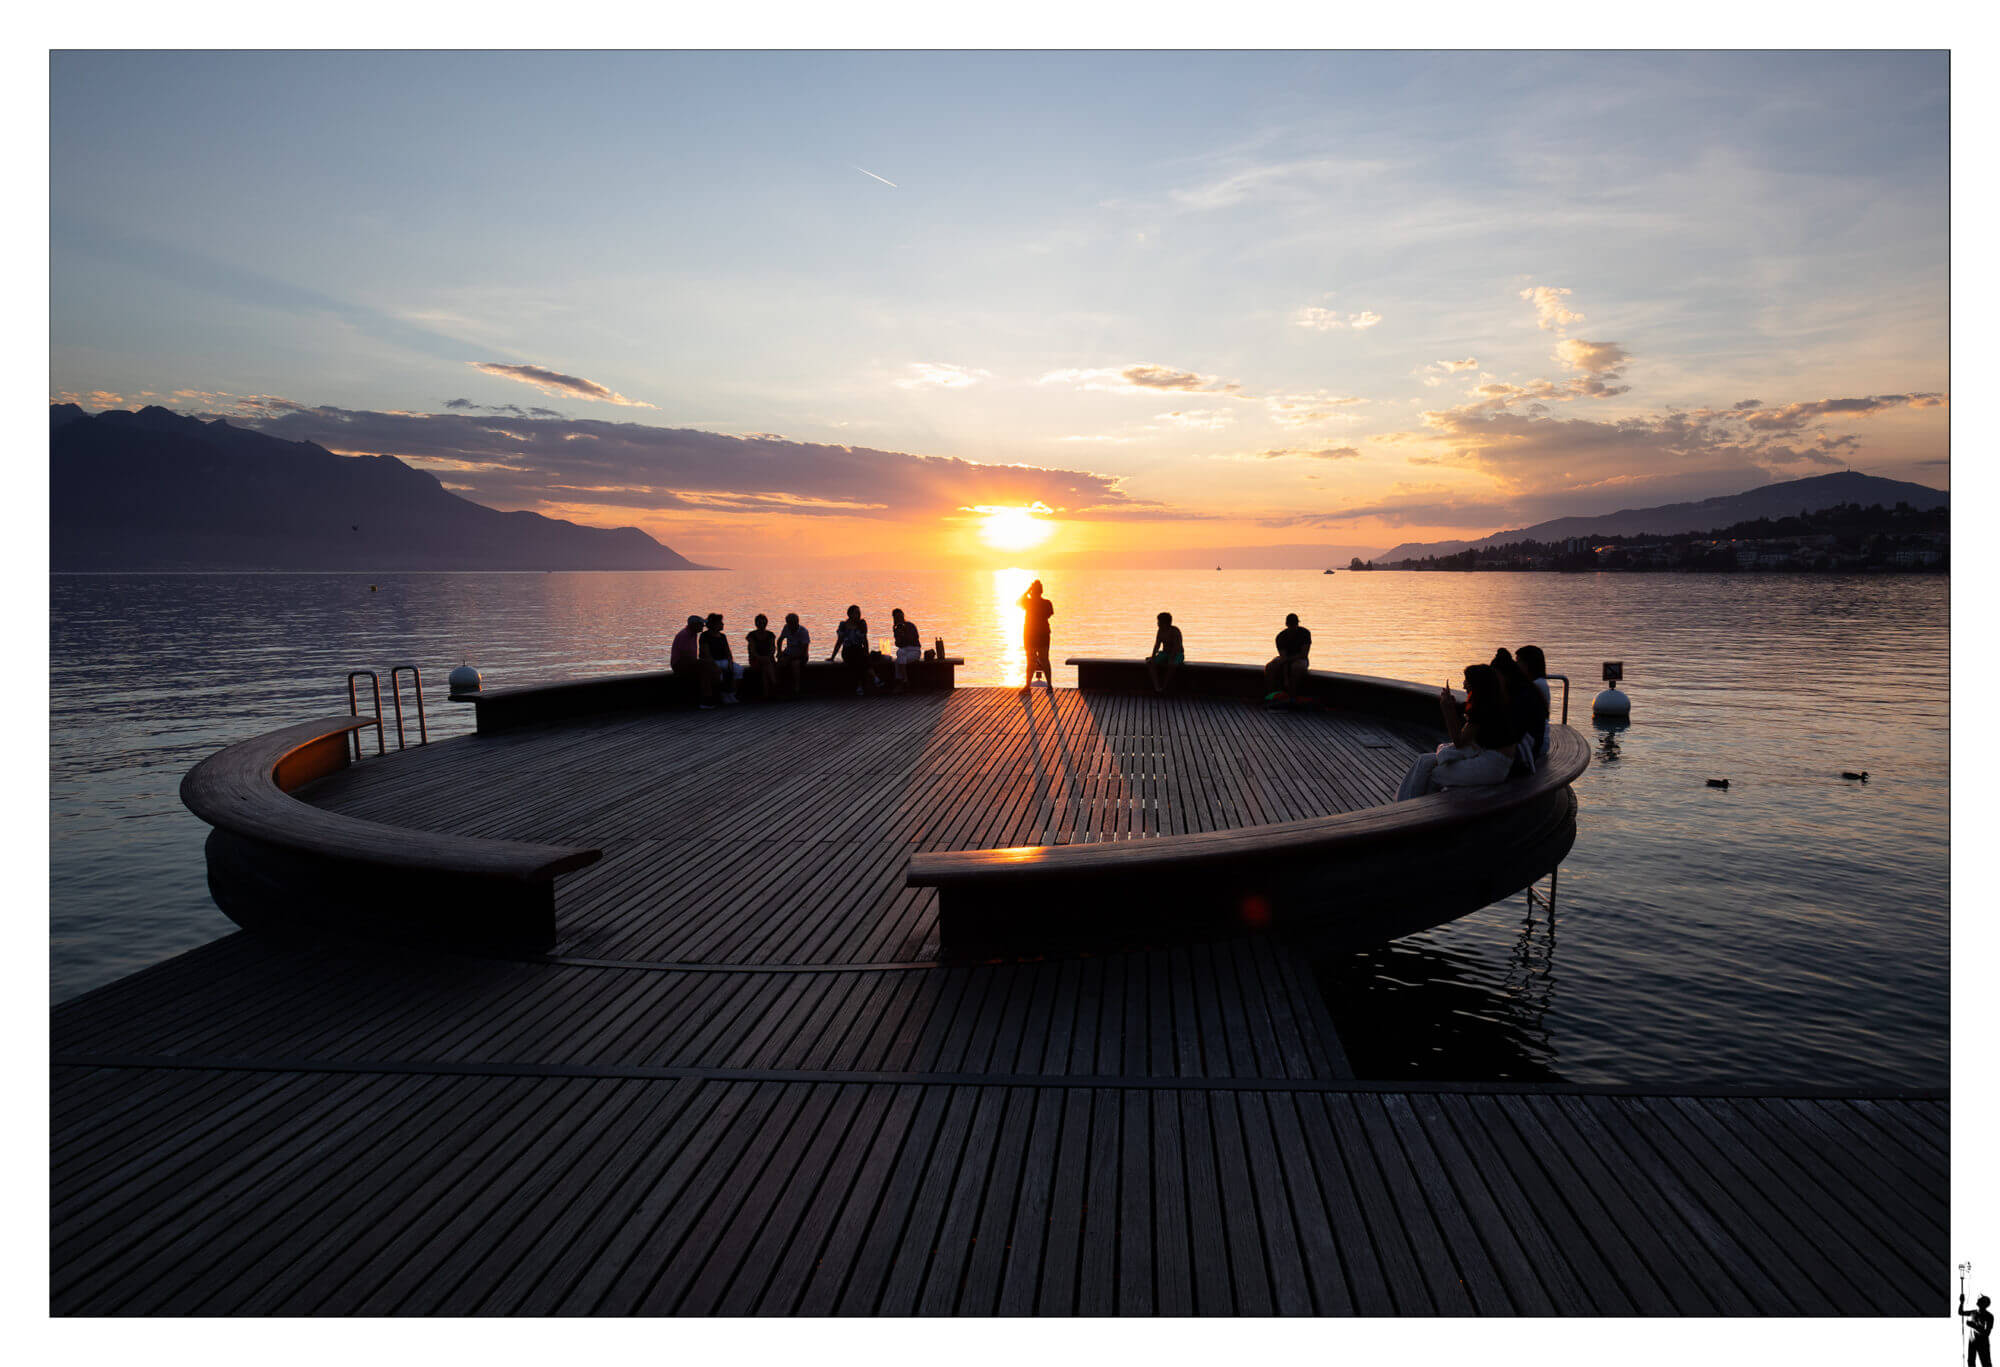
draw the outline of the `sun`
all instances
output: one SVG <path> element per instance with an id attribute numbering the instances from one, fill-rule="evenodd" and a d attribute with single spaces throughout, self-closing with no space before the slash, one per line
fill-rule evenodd
<path id="1" fill-rule="evenodd" d="M 1040 504 L 1026 506 L 1000 507 L 982 506 L 975 510 L 985 515 L 980 530 L 981 538 L 990 546 L 1003 551 L 1021 551 L 1040 545 L 1050 537 L 1056 529 L 1055 523 L 1045 515 L 1051 510 Z"/>

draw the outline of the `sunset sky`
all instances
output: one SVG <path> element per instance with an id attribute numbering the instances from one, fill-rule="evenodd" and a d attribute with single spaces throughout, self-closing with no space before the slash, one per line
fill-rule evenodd
<path id="1" fill-rule="evenodd" d="M 1312 544 L 1347 553 L 1716 494 L 1842 468 L 1947 485 L 1947 61 L 1943 53 L 1803 54 L 1028 53 L 786 54 L 58 54 L 52 64 L 52 397 L 97 409 L 158 403 L 350 452 L 397 454 L 481 503 L 646 530 L 696 560 L 737 566 L 905 549 L 978 557 L 1039 536 L 1056 553 Z"/>

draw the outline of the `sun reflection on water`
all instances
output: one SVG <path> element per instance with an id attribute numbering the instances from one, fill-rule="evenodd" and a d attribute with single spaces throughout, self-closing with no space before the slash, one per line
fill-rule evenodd
<path id="1" fill-rule="evenodd" d="M 1002 680 L 1009 682 L 1026 679 L 1027 662 L 1024 640 L 1025 613 L 1018 603 L 1036 577 L 1033 571 L 1017 567 L 993 570 L 992 577 Z"/>

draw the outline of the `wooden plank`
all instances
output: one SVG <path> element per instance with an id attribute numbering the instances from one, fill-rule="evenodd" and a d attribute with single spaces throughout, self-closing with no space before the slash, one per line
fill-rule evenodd
<path id="1" fill-rule="evenodd" d="M 1270 1273 L 1275 1311 L 1282 1315 L 1310 1315 L 1316 1312 L 1284 1180 L 1273 1162 L 1277 1149 L 1265 1096 L 1255 1092 L 1241 1092 L 1234 1095 L 1243 1128 L 1246 1153 L 1251 1156 L 1248 1172 L 1255 1195 L 1266 1265 Z"/>
<path id="2" fill-rule="evenodd" d="M 1482 1219 L 1503 1277 L 1515 1277 L 1518 1269 L 1532 1272 L 1550 1308 L 1529 1313 L 1594 1314 L 1632 1314 L 1631 1304 L 1561 1196 L 1488 1099 L 1448 1094 L 1412 1097 L 1412 1105 L 1423 1116 L 1449 1170 L 1467 1175 L 1467 1181 L 1483 1183 L 1497 1211 Z M 1454 1153 L 1444 1141 L 1442 1125 L 1449 1125 L 1461 1151 Z M 1531 1293 L 1522 1293 L 1516 1304 L 1534 1303 Z"/>
<path id="3" fill-rule="evenodd" d="M 1620 1097 L 1620 1106 L 1643 1119 L 1634 1129 L 1679 1173 L 1756 1260 L 1756 1290 L 1772 1313 L 1819 1314 L 1847 1300 L 1850 1306 L 1867 1303 L 1818 1248 L 1798 1237 L 1758 1183 L 1713 1147 L 1679 1110 L 1655 1097 Z"/>
<path id="4" fill-rule="evenodd" d="M 1482 1110 L 1496 1138 L 1507 1134 L 1494 1111 L 1512 1127 L 1515 1142 L 1532 1156 L 1588 1241 L 1590 1255 L 1577 1250 L 1580 1258 L 1595 1255 L 1616 1277 L 1621 1293 L 1644 1315 L 1714 1313 L 1657 1231 L 1644 1219 L 1591 1151 L 1553 1106 L 1540 1099 L 1500 1095 L 1491 1099 L 1491 1110 Z"/>
<path id="5" fill-rule="evenodd" d="M 1033 1315 L 1049 1245 L 1058 1154 L 1062 1136 L 1065 1092 L 1052 1088 L 1037 1088 L 1032 1093 L 1034 1113 L 1019 1175 L 1015 1209 L 998 1282 L 998 1295 L 989 1313 L 996 1315 L 1017 1316 Z"/>
<path id="6" fill-rule="evenodd" d="M 992 1316 L 999 1295 L 1015 1213 L 1015 1193 L 1020 1185 L 1030 1126 L 1035 1108 L 1035 1091 L 1027 1088 L 988 1088 L 988 1094 L 999 1097 L 1005 1108 L 997 1128 L 982 1146 L 991 1154 L 984 1165 L 968 1165 L 961 1170 L 960 1196 L 954 1200 L 926 1285 L 921 1308 L 925 1314 Z M 975 1130 L 974 1143 L 982 1137 Z"/>
<path id="7" fill-rule="evenodd" d="M 1638 1161 L 1622 1141 L 1627 1128 L 1606 1123 L 1613 1117 L 1608 1107 L 1591 1104 L 1591 1099 L 1560 1096 L 1553 1098 L 1553 1110 L 1562 1115 L 1591 1147 L 1593 1155 L 1613 1174 L 1619 1189 L 1642 1213 L 1648 1229 L 1660 1231 L 1668 1245 L 1684 1253 L 1682 1260 L 1691 1279 L 1723 1314 L 1755 1313 L 1756 1304 L 1731 1276 L 1728 1264 L 1740 1264 L 1740 1255 L 1722 1231 L 1670 1172 L 1666 1172 L 1641 1149 Z"/>
<path id="8" fill-rule="evenodd" d="M 881 1281 L 899 1250 L 907 1211 L 916 1194 L 916 1179 L 927 1162 L 951 1098 L 948 1087 L 902 1088 L 866 1161 L 863 1180 L 835 1222 L 825 1251 L 794 1309 L 796 1314 L 821 1317 L 840 1311 L 860 1315 L 871 1314 Z"/>
<path id="9" fill-rule="evenodd" d="M 713 1314 L 722 1298 L 739 1288 L 743 1299 L 754 1301 L 795 1226 L 800 1208 L 810 1202 L 833 1153 L 837 1151 L 864 1096 L 860 1088 L 816 1086 L 803 1093 L 782 1141 L 773 1147 L 760 1171 L 751 1171 L 748 1162 L 738 1168 L 728 1185 L 742 1194 L 732 1204 L 729 1190 L 710 1207 L 641 1304 L 643 1314 Z"/>
<path id="10" fill-rule="evenodd" d="M 968 1138 L 990 1126 L 997 1126 L 999 1110 L 998 1093 L 992 1089 L 961 1087 L 951 1089 L 949 1106 L 921 1177 L 917 1180 L 907 1222 L 898 1241 L 899 1247 L 880 1288 L 850 1286 L 865 1293 L 869 1304 L 865 1313 L 905 1317 L 916 1312 L 931 1262 L 939 1248 L 940 1236 L 952 1192 L 957 1188 L 960 1168 L 968 1156 Z"/>

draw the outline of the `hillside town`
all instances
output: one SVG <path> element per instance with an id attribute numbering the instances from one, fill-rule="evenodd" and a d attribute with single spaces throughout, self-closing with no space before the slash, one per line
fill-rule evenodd
<path id="1" fill-rule="evenodd" d="M 1524 540 L 1467 549 L 1456 553 L 1390 562 L 1351 560 L 1350 570 L 1677 571 L 1720 572 L 1769 571 L 1846 573 L 1865 572 L 1943 573 L 1949 571 L 1949 510 L 1918 510 L 1900 502 L 1891 508 L 1845 504 L 1777 519 L 1763 518 L 1705 532 L 1664 535 L 1574 537 L 1558 542 Z"/>

